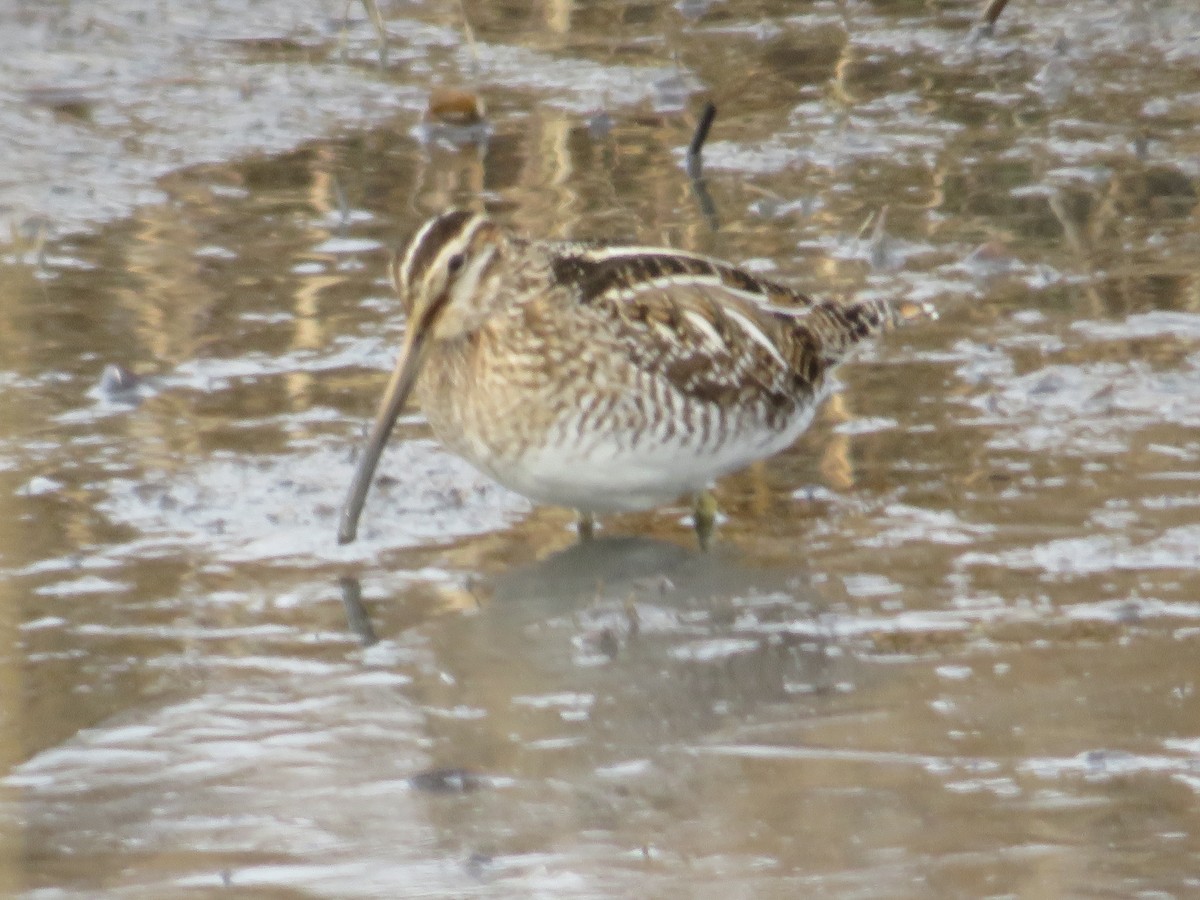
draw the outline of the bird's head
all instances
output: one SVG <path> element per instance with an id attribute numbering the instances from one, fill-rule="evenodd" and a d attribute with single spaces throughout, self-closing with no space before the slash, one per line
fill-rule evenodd
<path id="1" fill-rule="evenodd" d="M 498 225 L 484 215 L 463 210 L 452 210 L 434 217 L 421 226 L 403 250 L 396 255 L 390 267 L 391 277 L 407 313 L 407 325 L 399 354 L 364 447 L 342 512 L 338 535 L 339 544 L 352 541 L 371 480 L 391 430 L 415 384 L 430 345 L 460 338 L 479 326 L 493 312 L 503 293 L 493 289 L 492 281 L 500 276 L 497 264 L 508 248 L 507 236 Z"/>

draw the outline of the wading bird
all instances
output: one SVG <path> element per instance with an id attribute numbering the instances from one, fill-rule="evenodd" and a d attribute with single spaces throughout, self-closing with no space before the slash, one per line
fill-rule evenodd
<path id="1" fill-rule="evenodd" d="M 828 374 L 859 342 L 885 328 L 933 310 L 923 305 L 874 299 L 851 303 L 823 302 L 715 259 L 667 248 L 540 241 L 516 235 L 485 215 L 455 209 L 428 220 L 391 264 L 391 276 L 409 318 L 399 356 L 361 455 L 341 516 L 338 542 L 352 542 L 371 480 L 393 425 L 414 387 L 432 430 L 445 446 L 503 485 L 535 501 L 578 509 L 581 535 L 590 535 L 594 514 L 652 508 L 688 494 L 696 498 L 695 525 L 702 547 L 711 535 L 716 505 L 707 489 L 714 479 L 783 450 L 808 426 L 825 392 Z"/>

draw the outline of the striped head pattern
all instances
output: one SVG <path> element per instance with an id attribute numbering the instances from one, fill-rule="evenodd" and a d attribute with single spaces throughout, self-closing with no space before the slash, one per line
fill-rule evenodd
<path id="1" fill-rule="evenodd" d="M 486 318 L 495 304 L 503 301 L 502 293 L 493 289 L 492 281 L 502 277 L 503 266 L 496 265 L 503 257 L 508 241 L 501 229 L 485 216 L 455 209 L 427 221 L 393 262 L 389 272 L 409 316 L 403 343 L 362 453 L 340 518 L 339 543 L 352 541 L 371 480 L 391 430 L 415 384 L 430 344 L 464 335 Z"/>
<path id="2" fill-rule="evenodd" d="M 484 215 L 463 210 L 451 210 L 426 221 L 393 260 L 390 269 L 392 281 L 409 316 L 409 328 L 420 329 L 434 339 L 453 338 L 471 329 L 489 313 L 494 292 L 488 283 L 501 274 L 497 264 L 504 254 L 506 239 L 501 228 Z"/>

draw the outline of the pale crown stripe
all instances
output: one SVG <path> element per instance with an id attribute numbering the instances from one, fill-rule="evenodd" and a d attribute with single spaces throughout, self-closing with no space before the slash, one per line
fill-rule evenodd
<path id="1" fill-rule="evenodd" d="M 396 266 L 393 274 L 396 288 L 402 294 L 411 287 L 408 276 L 415 256 L 428 233 L 437 223 L 437 217 L 430 219 L 424 223 L 415 235 L 409 242 L 404 256 Z"/>

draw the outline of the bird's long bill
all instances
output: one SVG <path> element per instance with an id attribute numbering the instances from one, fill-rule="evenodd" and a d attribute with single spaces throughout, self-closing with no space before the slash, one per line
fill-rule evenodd
<path id="1" fill-rule="evenodd" d="M 351 485 L 341 512 L 338 533 L 338 544 L 351 543 L 356 537 L 358 522 L 374 473 L 391 431 L 415 383 L 423 359 L 425 342 L 424 334 L 410 323 L 394 370 L 382 398 L 369 435 L 363 447 Z"/>

